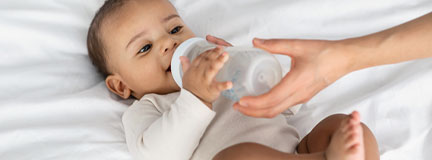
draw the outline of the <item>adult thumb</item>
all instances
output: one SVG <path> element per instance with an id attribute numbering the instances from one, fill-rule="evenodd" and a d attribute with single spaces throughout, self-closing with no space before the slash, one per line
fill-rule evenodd
<path id="1" fill-rule="evenodd" d="M 293 44 L 295 40 L 289 39 L 263 39 L 255 38 L 254 37 L 253 42 L 254 47 L 262 49 L 267 51 L 271 53 L 281 54 L 288 55 L 293 55 L 294 53 L 294 48 Z"/>

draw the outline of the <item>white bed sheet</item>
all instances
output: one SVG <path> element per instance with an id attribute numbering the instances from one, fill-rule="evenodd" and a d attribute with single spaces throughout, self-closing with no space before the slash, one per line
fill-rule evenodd
<path id="1" fill-rule="evenodd" d="M 85 42 L 87 28 L 96 9 L 102 4 L 103 0 L 39 0 L 1 0 L 0 5 L 0 91 L 0 159 L 14 160 L 77 159 L 120 159 L 131 160 L 126 147 L 120 117 L 130 101 L 121 101 L 107 91 L 101 79 L 88 60 Z M 273 37 L 288 38 L 337 39 L 359 36 L 379 31 L 402 23 L 432 11 L 432 0 L 365 0 L 361 1 L 349 0 L 305 0 L 299 1 L 277 0 L 238 0 L 234 1 L 224 0 L 172 0 L 186 22 L 198 36 L 212 34 L 226 39 L 236 45 L 251 45 L 251 39 L 256 36 L 266 38 Z M 303 106 L 298 114 L 287 121 L 299 129 L 300 134 L 304 136 L 320 120 L 333 113 L 348 113 L 355 109 L 361 112 L 363 120 L 375 134 L 380 146 L 381 158 L 385 160 L 426 159 L 432 158 L 432 112 L 432 58 L 393 65 L 388 65 L 355 72 L 344 77 L 323 91 Z"/>

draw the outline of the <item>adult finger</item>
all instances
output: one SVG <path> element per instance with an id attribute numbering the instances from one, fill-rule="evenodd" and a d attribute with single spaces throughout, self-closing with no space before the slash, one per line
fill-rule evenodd
<path id="1" fill-rule="evenodd" d="M 240 99 L 239 103 L 237 105 L 244 107 L 251 108 L 260 109 L 269 108 L 273 108 L 278 105 L 285 101 L 292 101 L 293 104 L 302 102 L 307 100 L 308 97 L 310 97 L 310 91 L 303 88 L 308 81 L 305 81 L 304 76 L 301 76 L 300 73 L 304 73 L 304 71 L 300 71 L 296 69 L 294 69 L 287 73 L 278 84 L 273 87 L 270 91 L 261 95 L 255 96 L 246 96 Z M 285 105 L 289 103 L 285 102 Z M 285 107 L 288 108 L 292 106 Z"/>
<path id="2" fill-rule="evenodd" d="M 207 35 L 206 38 L 206 40 L 217 45 L 225 46 L 228 47 L 232 47 L 233 45 L 222 39 L 211 35 Z"/>
<path id="3" fill-rule="evenodd" d="M 295 105 L 295 97 L 288 97 L 281 102 L 280 103 L 269 108 L 260 108 L 242 107 L 236 103 L 234 106 L 234 108 L 240 112 L 246 115 L 254 117 L 267 118 L 272 118 L 278 115 L 287 109 L 291 106 Z"/>
<path id="4" fill-rule="evenodd" d="M 282 98 L 277 98 L 280 96 L 273 91 L 274 92 L 270 91 L 266 93 L 258 96 L 247 96 L 243 97 L 239 100 L 238 105 L 245 108 L 250 108 L 259 109 L 270 108 L 272 107 L 281 101 Z M 274 96 L 276 95 L 277 97 Z"/>
<path id="5" fill-rule="evenodd" d="M 271 118 L 268 116 L 267 115 L 270 110 L 269 108 L 262 109 L 258 109 L 250 108 L 239 107 L 236 105 L 234 105 L 234 109 L 237 110 L 243 114 L 249 116 L 254 117 L 267 118 Z"/>
<path id="6" fill-rule="evenodd" d="M 239 104 L 240 105 L 244 107 L 259 108 L 270 108 L 279 104 L 285 99 L 293 94 L 296 88 L 292 82 L 293 80 L 293 76 L 295 79 L 295 71 L 294 71 L 287 73 L 283 79 L 269 91 L 268 92 L 261 95 L 255 96 L 246 96 L 240 99 Z"/>
<path id="7" fill-rule="evenodd" d="M 269 40 L 264 39 L 254 38 L 253 43 L 254 47 L 262 49 L 267 51 L 273 53 L 288 55 L 294 56 L 296 54 L 294 45 L 298 45 L 299 41 L 301 44 L 302 40 L 284 39 L 267 39 Z"/>

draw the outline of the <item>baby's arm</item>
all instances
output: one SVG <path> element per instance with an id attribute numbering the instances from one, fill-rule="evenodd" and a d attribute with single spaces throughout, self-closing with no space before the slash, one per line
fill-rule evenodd
<path id="1" fill-rule="evenodd" d="M 142 159 L 190 159 L 200 140 L 205 130 L 212 120 L 215 114 L 212 110 L 211 103 L 215 101 L 222 91 L 231 87 L 231 82 L 215 82 L 214 78 L 219 70 L 228 59 L 227 54 L 223 52 L 223 48 L 219 47 L 218 48 L 207 51 L 199 56 L 191 63 L 186 59 L 182 60 L 185 73 L 183 77 L 183 87 L 177 100 L 169 107 L 163 109 L 163 107 L 168 105 L 159 105 L 159 103 L 164 103 L 164 100 L 157 99 L 149 100 L 147 99 L 134 103 L 123 116 L 123 121 L 128 147 L 135 158 Z"/>
<path id="2" fill-rule="evenodd" d="M 147 99 L 135 102 L 123 115 L 123 122 L 127 144 L 130 152 L 137 159 L 190 159 L 195 149 L 198 145 L 199 141 L 207 127 L 216 114 L 205 105 L 189 91 L 182 89 L 179 96 L 171 106 L 167 105 L 161 105 L 162 101 L 166 102 L 169 99 L 159 99 L 149 96 Z M 171 94 L 167 96 L 173 98 Z"/>

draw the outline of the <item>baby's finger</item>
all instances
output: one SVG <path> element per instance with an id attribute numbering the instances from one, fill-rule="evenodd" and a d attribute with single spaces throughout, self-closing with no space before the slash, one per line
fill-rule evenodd
<path id="1" fill-rule="evenodd" d="M 199 66 L 201 64 L 201 60 L 205 57 L 206 57 L 209 51 L 210 50 L 206 51 L 200 54 L 196 57 L 193 59 L 192 65 L 195 66 Z"/>
<path id="2" fill-rule="evenodd" d="M 210 77 L 211 76 L 215 76 L 220 70 L 224 65 L 225 63 L 228 59 L 229 58 L 228 53 L 225 52 L 221 54 L 215 61 L 211 62 L 211 64 L 209 64 L 207 72 L 209 72 Z"/>
<path id="3" fill-rule="evenodd" d="M 217 61 L 221 63 L 225 63 L 229 58 L 229 54 L 226 52 L 224 52 L 221 54 L 220 55 L 217 59 Z"/>
<path id="4" fill-rule="evenodd" d="M 220 56 L 224 51 L 224 48 L 222 46 L 218 46 L 214 49 L 209 51 L 208 55 L 207 55 L 210 60 L 213 60 Z"/>
<path id="5" fill-rule="evenodd" d="M 218 92 L 223 91 L 229 89 L 230 89 L 234 86 L 233 85 L 231 81 L 226 81 L 228 82 L 215 82 L 216 84 L 216 88 Z"/>
<path id="6" fill-rule="evenodd" d="M 197 62 L 194 62 L 196 67 L 200 68 L 201 70 L 206 71 L 209 65 L 209 64 L 213 63 L 214 59 L 211 58 L 213 57 L 217 57 L 219 53 L 220 51 L 221 53 L 221 48 L 217 48 L 219 47 L 212 49 L 211 49 L 201 54 L 196 58 L 197 60 Z"/>
<path id="7" fill-rule="evenodd" d="M 180 60 L 182 67 L 182 69 L 183 73 L 187 71 L 188 70 L 190 66 L 190 62 L 188 58 L 184 56 L 180 56 Z"/>
<path id="8" fill-rule="evenodd" d="M 220 51 L 219 50 L 217 47 L 213 49 L 210 49 L 200 54 L 193 60 L 192 65 L 197 66 L 202 66 L 204 64 L 206 64 L 201 62 L 202 61 L 206 61 L 210 60 L 209 55 L 213 53 L 214 52 Z"/>
<path id="9" fill-rule="evenodd" d="M 206 67 L 204 72 L 205 76 L 206 82 L 211 83 L 218 73 L 223 66 L 224 64 L 224 62 L 222 62 L 215 60 L 217 61 L 209 61 L 209 62 Z"/>

